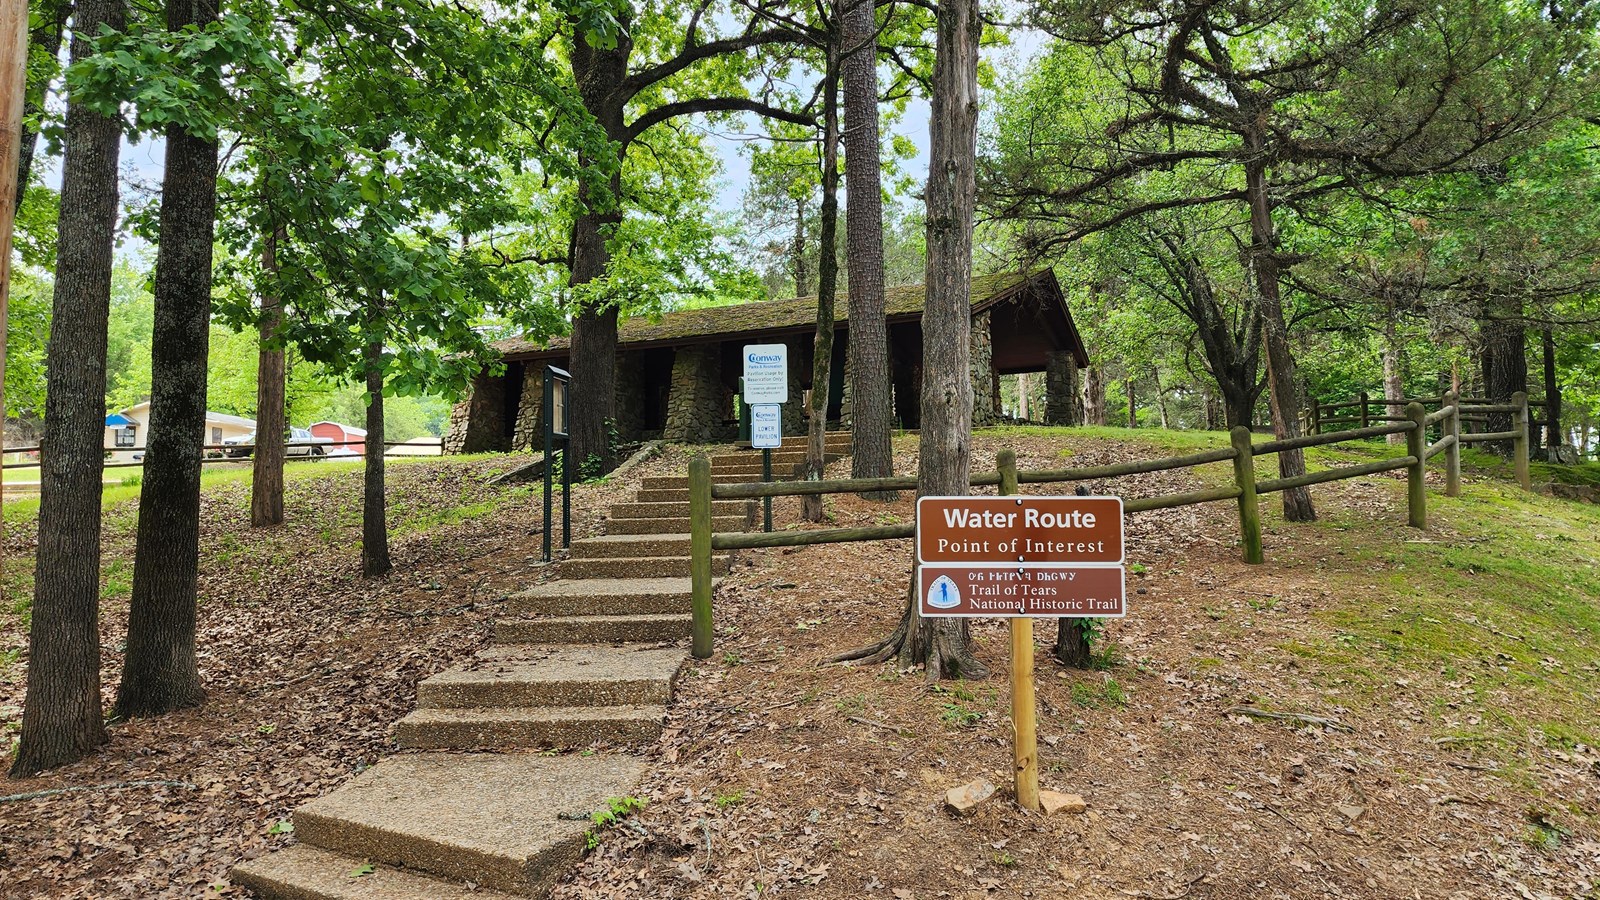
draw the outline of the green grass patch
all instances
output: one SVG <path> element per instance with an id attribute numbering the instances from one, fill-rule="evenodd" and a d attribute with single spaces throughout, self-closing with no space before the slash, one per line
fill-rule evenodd
<path id="1" fill-rule="evenodd" d="M 1368 515 L 1323 503 L 1314 528 L 1330 538 L 1338 557 L 1321 568 L 1339 601 L 1317 615 L 1327 627 L 1326 637 L 1298 639 L 1286 648 L 1324 666 L 1322 683 L 1336 684 L 1339 703 L 1377 707 L 1388 703 L 1396 679 L 1427 682 L 1436 696 L 1429 724 L 1441 746 L 1467 747 L 1514 769 L 1526 764 L 1529 742 L 1559 749 L 1600 743 L 1600 715 L 1594 686 L 1600 663 L 1600 507 L 1542 497 L 1498 481 L 1470 481 L 1458 500 L 1429 491 L 1432 533 L 1411 532 L 1397 522 L 1392 529 L 1374 529 Z M 1393 483 L 1396 504 L 1403 506 L 1403 482 Z"/>

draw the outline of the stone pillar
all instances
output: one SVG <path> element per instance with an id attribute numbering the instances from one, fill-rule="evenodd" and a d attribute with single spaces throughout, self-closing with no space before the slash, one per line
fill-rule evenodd
<path id="1" fill-rule="evenodd" d="M 469 388 L 467 396 L 453 406 L 446 431 L 442 439 L 442 453 L 450 455 L 463 453 L 471 407 L 471 388 Z"/>
<path id="2" fill-rule="evenodd" d="M 717 344 L 679 348 L 675 355 L 669 391 L 667 419 L 663 435 L 666 440 L 690 443 L 707 443 L 716 440 L 723 415 L 721 407 L 724 391 L 719 377 L 720 363 Z"/>
<path id="3" fill-rule="evenodd" d="M 616 383 L 614 395 L 615 427 L 620 440 L 629 443 L 639 440 L 643 430 L 644 385 L 643 380 L 643 362 L 641 353 L 618 353 L 616 368 Z"/>
<path id="4" fill-rule="evenodd" d="M 809 340 L 801 336 L 787 339 L 788 355 L 788 372 L 789 402 L 782 407 L 782 424 L 783 434 L 787 436 L 802 435 L 807 433 L 804 412 L 804 377 L 809 368 L 803 364 L 807 355 L 806 351 Z"/>
<path id="5" fill-rule="evenodd" d="M 1070 426 L 1080 424 L 1077 412 L 1078 398 L 1078 370 L 1071 351 L 1048 352 L 1046 359 L 1046 404 L 1044 422 L 1048 425 Z"/>
<path id="6" fill-rule="evenodd" d="M 510 449 L 511 443 L 507 435 L 504 406 L 505 377 L 480 374 L 475 379 L 466 398 L 452 410 L 450 426 L 444 441 L 444 452 L 454 453 L 503 452 Z"/>
<path id="7" fill-rule="evenodd" d="M 840 394 L 840 430 L 849 431 L 852 427 L 851 376 L 851 369 L 848 356 L 846 354 L 843 365 L 843 376 Z"/>
<path id="8" fill-rule="evenodd" d="M 516 422 L 514 428 L 512 450 L 530 450 L 543 453 L 543 375 L 545 363 L 525 363 Z"/>
<path id="9" fill-rule="evenodd" d="M 970 338 L 970 376 L 973 392 L 972 426 L 976 428 L 994 424 L 998 416 L 997 389 L 998 380 L 995 374 L 992 358 L 992 345 L 989 313 L 985 312 L 972 320 Z"/>

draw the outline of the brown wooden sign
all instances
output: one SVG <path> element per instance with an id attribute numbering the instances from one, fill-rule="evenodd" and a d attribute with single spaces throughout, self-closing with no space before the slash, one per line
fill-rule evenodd
<path id="1" fill-rule="evenodd" d="M 1119 564 L 1124 560 L 1122 500 L 1117 497 L 1039 496 L 965 497 L 919 497 L 916 526 L 918 559 L 921 563 Z"/>
<path id="2" fill-rule="evenodd" d="M 1011 617 L 1122 617 L 1125 613 L 1125 570 L 1119 566 L 957 566 L 923 565 L 919 567 L 919 591 L 921 614 L 930 617 L 966 616 Z"/>

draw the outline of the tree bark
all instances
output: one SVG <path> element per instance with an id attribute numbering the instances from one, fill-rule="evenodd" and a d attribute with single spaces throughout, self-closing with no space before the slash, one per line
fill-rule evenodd
<path id="1" fill-rule="evenodd" d="M 1084 424 L 1102 426 L 1107 425 L 1104 372 L 1099 362 L 1092 362 L 1086 371 L 1084 383 Z"/>
<path id="2" fill-rule="evenodd" d="M 1556 349 L 1554 339 L 1554 326 L 1548 325 L 1542 331 L 1543 366 L 1546 396 L 1545 414 L 1546 458 L 1552 462 L 1559 462 L 1557 456 L 1564 441 L 1564 434 L 1561 427 L 1562 409 L 1562 395 L 1557 369 Z"/>
<path id="3" fill-rule="evenodd" d="M 918 496 L 967 494 L 970 487 L 970 450 L 973 391 L 970 375 L 970 304 L 978 100 L 976 77 L 981 20 L 975 0 L 940 0 L 937 11 L 937 44 L 933 78 L 929 176 L 926 188 L 926 301 L 922 319 L 924 365 L 918 483 Z M 964 618 L 924 618 L 920 615 L 915 575 L 905 597 L 905 611 L 896 630 L 879 643 L 840 657 L 878 662 L 897 655 L 903 666 L 923 665 L 930 680 L 946 677 L 982 678 L 988 671 L 970 652 L 967 622 Z"/>
<path id="4" fill-rule="evenodd" d="M 52 331 L 47 350 L 48 389 L 41 455 L 41 489 L 27 686 L 20 741 L 10 774 L 18 778 L 79 759 L 106 739 L 100 696 L 100 643 L 98 616 L 107 328 L 114 239 L 118 208 L 117 168 L 121 134 L 120 120 L 98 114 L 69 96 L 66 124 Z M 73 62 L 92 56 L 94 37 L 104 28 L 122 32 L 126 23 L 122 0 L 79 0 L 71 45 Z"/>
<path id="5" fill-rule="evenodd" d="M 616 352 L 618 337 L 618 311 L 615 304 L 581 300 L 573 319 L 568 414 L 569 444 L 565 456 L 577 466 L 596 469 L 597 475 L 609 470 L 613 463 L 609 437 L 610 423 L 615 422 Z M 594 48 L 581 35 L 572 42 L 570 64 L 582 103 L 611 140 L 616 142 L 619 164 L 626 147 L 624 83 L 633 44 L 630 34 L 630 16 L 623 15 L 614 48 Z M 604 277 L 612 257 L 607 242 L 621 220 L 620 207 L 621 180 L 620 164 L 611 179 L 608 196 L 601 196 L 584 184 L 579 187 L 579 212 L 574 218 L 569 257 L 571 286 L 575 288 Z"/>
<path id="6" fill-rule="evenodd" d="M 839 124 L 838 119 L 838 89 L 839 43 L 836 31 L 829 37 L 828 56 L 823 83 L 824 125 L 822 145 L 821 200 L 819 231 L 819 278 L 808 429 L 807 452 L 804 477 L 809 479 L 823 478 L 826 459 L 826 427 L 834 343 L 837 278 L 837 216 Z M 802 502 L 802 516 L 807 522 L 823 521 L 823 495 L 806 495 Z"/>
<path id="7" fill-rule="evenodd" d="M 1247 135 L 1247 144 L 1257 152 L 1245 166 L 1247 199 L 1249 204 L 1252 239 L 1249 259 L 1254 273 L 1262 318 L 1262 330 L 1273 432 L 1277 439 L 1299 437 L 1297 375 L 1280 294 L 1280 267 L 1276 252 L 1276 233 L 1272 218 L 1266 177 L 1263 140 L 1258 133 Z M 1281 492 L 1285 517 L 1290 521 L 1300 522 L 1315 521 L 1316 515 L 1309 490 L 1302 487 Z M 1305 473 L 1304 450 L 1292 449 L 1278 453 L 1280 477 L 1295 477 Z"/>
<path id="8" fill-rule="evenodd" d="M 49 84 L 39 84 L 26 92 L 23 109 L 23 123 L 20 135 L 15 202 L 19 209 L 26 194 L 39 135 L 37 130 L 29 127 L 28 122 L 38 117 L 44 111 Z M 58 56 L 67 20 L 73 5 L 67 0 L 47 0 L 41 6 L 38 26 L 30 30 L 28 40 L 30 56 L 34 48 L 42 48 L 53 58 Z"/>
<path id="9" fill-rule="evenodd" d="M 1487 314 L 1480 322 L 1481 361 L 1484 394 L 1493 403 L 1502 404 L 1509 403 L 1514 393 L 1527 391 L 1528 368 L 1526 342 L 1526 328 L 1519 303 L 1508 298 L 1491 301 Z M 1512 427 L 1513 419 L 1510 413 L 1488 413 L 1485 430 L 1491 432 L 1509 431 Z M 1514 443 L 1510 440 L 1481 442 L 1480 446 L 1496 454 L 1509 457 L 1513 453 Z"/>
<path id="10" fill-rule="evenodd" d="M 1383 368 L 1384 394 L 1386 401 L 1399 401 L 1404 399 L 1403 361 L 1404 349 L 1397 334 L 1396 312 L 1392 308 L 1388 310 L 1384 328 L 1384 343 L 1382 360 Z M 1386 442 L 1391 445 L 1404 445 L 1406 441 L 1406 434 L 1389 434 Z M 1402 407 L 1396 403 L 1391 402 L 1386 408 L 1389 415 L 1399 415 Z"/>
<path id="11" fill-rule="evenodd" d="M 385 478 L 385 446 L 382 355 L 382 342 L 374 340 L 366 348 L 366 385 L 368 396 L 365 427 L 367 432 L 364 454 L 364 475 L 362 565 L 364 577 L 371 578 L 382 576 L 391 570 L 386 517 Z"/>
<path id="12" fill-rule="evenodd" d="M 1138 427 L 1137 410 L 1135 387 L 1135 380 L 1131 377 L 1125 379 L 1124 384 L 1128 408 L 1128 427 L 1131 429 Z"/>
<path id="13" fill-rule="evenodd" d="M 282 305 L 274 287 L 262 294 L 259 334 L 258 368 L 257 425 L 252 464 L 251 524 L 254 528 L 280 525 L 284 518 L 283 504 L 286 418 L 286 375 L 285 352 L 278 335 L 282 325 Z M 263 240 L 262 269 L 269 287 L 277 271 L 276 246 L 281 230 L 275 228 L 268 231 Z"/>
<path id="14" fill-rule="evenodd" d="M 892 392 L 885 306 L 881 169 L 879 135 L 876 31 L 873 0 L 843 0 L 841 23 L 844 50 L 841 62 L 845 118 L 843 138 L 846 168 L 846 256 L 848 268 L 849 346 L 852 413 L 852 477 L 886 477 L 893 474 L 892 445 Z M 892 500 L 893 491 L 869 496 Z"/>
<path id="15" fill-rule="evenodd" d="M 216 140 L 192 135 L 175 125 L 167 129 L 154 290 L 150 415 L 140 497 L 137 539 L 124 670 L 113 711 L 120 718 L 157 715 L 203 703 L 205 696 L 197 665 L 195 641 L 199 543 L 200 478 L 206 440 L 207 373 L 218 152 Z M 176 33 L 191 25 L 203 28 L 219 16 L 215 0 L 168 0 L 167 28 Z"/>
<path id="16" fill-rule="evenodd" d="M 795 198 L 795 226 L 791 252 L 791 264 L 795 286 L 795 297 L 807 296 L 810 292 L 810 272 L 809 268 L 807 238 L 805 228 L 805 202 L 803 198 Z"/>

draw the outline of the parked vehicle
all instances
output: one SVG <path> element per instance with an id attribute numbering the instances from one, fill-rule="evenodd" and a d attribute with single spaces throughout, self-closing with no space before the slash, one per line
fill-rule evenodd
<path id="1" fill-rule="evenodd" d="M 285 451 L 286 457 L 308 457 L 319 458 L 328 454 L 328 445 L 333 443 L 329 438 L 314 436 L 306 429 L 292 427 L 286 430 L 285 437 L 287 445 Z M 233 458 L 247 458 L 253 455 L 256 433 L 252 431 L 249 435 L 223 441 L 226 447 L 225 454 Z"/>

